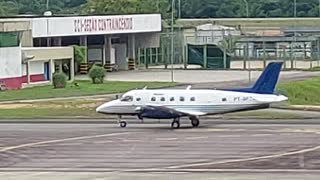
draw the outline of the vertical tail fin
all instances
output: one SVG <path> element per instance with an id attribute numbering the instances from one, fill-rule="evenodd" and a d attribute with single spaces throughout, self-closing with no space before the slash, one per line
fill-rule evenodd
<path id="1" fill-rule="evenodd" d="M 280 73 L 283 63 L 281 62 L 273 62 L 275 63 L 270 63 L 265 69 L 261 75 L 252 88 L 240 89 L 235 89 L 231 91 L 244 92 L 252 93 L 267 94 L 273 94 L 277 83 L 279 78 Z"/>
<path id="2" fill-rule="evenodd" d="M 252 88 L 252 91 L 256 93 L 267 94 L 273 94 L 277 83 L 279 78 L 280 73 L 282 66 L 283 63 L 282 62 L 280 63 L 270 63 L 263 72 Z"/>

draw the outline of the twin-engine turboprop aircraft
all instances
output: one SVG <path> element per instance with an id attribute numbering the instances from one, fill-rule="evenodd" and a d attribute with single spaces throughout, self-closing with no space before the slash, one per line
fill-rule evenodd
<path id="1" fill-rule="evenodd" d="M 133 90 L 125 93 L 120 99 L 105 103 L 96 109 L 97 113 L 117 115 L 120 117 L 123 115 L 132 115 L 137 117 L 142 120 L 146 118 L 153 119 L 173 119 L 171 126 L 176 129 L 180 127 L 180 118 L 185 116 L 189 118 L 193 127 L 198 127 L 200 123 L 199 121 L 199 117 L 209 115 L 225 114 L 227 113 L 260 109 L 269 108 L 270 104 L 288 100 L 288 98 L 282 95 L 274 94 L 274 90 L 278 80 L 282 65 L 282 63 L 270 63 L 264 71 L 253 87 L 249 88 L 239 89 L 211 90 L 194 90 L 189 87 L 183 90 L 147 90 L 149 89 Z M 119 118 L 120 127 L 126 127 L 127 123 Z"/>

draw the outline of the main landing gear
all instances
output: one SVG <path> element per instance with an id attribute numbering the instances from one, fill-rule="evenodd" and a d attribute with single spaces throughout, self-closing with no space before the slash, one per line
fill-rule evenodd
<path id="1" fill-rule="evenodd" d="M 180 118 L 175 118 L 171 124 L 171 127 L 174 129 L 179 129 L 180 127 Z"/>
<path id="2" fill-rule="evenodd" d="M 179 129 L 180 127 L 180 118 L 175 118 L 171 124 L 171 127 L 174 129 Z M 199 127 L 200 123 L 199 119 L 196 117 L 190 117 L 191 123 L 193 127 Z"/>
<path id="3" fill-rule="evenodd" d="M 191 123 L 193 127 L 199 127 L 200 123 L 199 119 L 195 117 L 190 117 Z"/>

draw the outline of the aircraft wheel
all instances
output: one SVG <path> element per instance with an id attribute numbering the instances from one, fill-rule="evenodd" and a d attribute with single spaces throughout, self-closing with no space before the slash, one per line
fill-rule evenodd
<path id="1" fill-rule="evenodd" d="M 123 121 L 120 122 L 120 127 L 123 128 L 125 128 L 127 126 L 127 122 Z"/>
<path id="2" fill-rule="evenodd" d="M 195 127 L 199 127 L 200 123 L 199 119 L 195 118 L 192 118 L 191 121 L 192 126 Z"/>
<path id="3" fill-rule="evenodd" d="M 178 121 L 173 121 L 171 125 L 172 128 L 175 129 L 179 129 L 180 127 L 180 122 Z"/>

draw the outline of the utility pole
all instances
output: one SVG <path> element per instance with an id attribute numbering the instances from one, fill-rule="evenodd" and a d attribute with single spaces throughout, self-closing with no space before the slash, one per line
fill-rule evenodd
<path id="1" fill-rule="evenodd" d="M 293 54 L 293 59 L 291 59 L 291 69 L 295 68 L 294 67 L 294 63 L 296 60 L 296 49 L 295 51 L 297 40 L 297 34 L 296 30 L 297 26 L 297 21 L 296 23 L 297 19 L 296 20 L 297 16 L 297 0 L 294 0 L 294 39 Z"/>
<path id="2" fill-rule="evenodd" d="M 178 0 L 178 9 L 179 7 L 178 12 L 178 16 L 180 20 L 181 17 L 181 0 Z M 320 1 L 320 0 L 319 0 L 319 1 Z"/>
<path id="3" fill-rule="evenodd" d="M 320 0 L 319 0 L 319 5 L 318 3 L 319 10 L 319 14 L 318 15 L 320 18 Z"/>
<path id="4" fill-rule="evenodd" d="M 249 51 L 250 53 L 249 43 L 247 43 L 247 60 L 249 60 L 248 65 L 249 78 L 248 76 L 249 80 L 249 82 L 250 84 L 252 80 L 251 69 L 250 54 Z M 247 0 L 243 0 L 246 6 L 246 17 L 248 21 L 249 15 L 249 5 Z"/>
<path id="5" fill-rule="evenodd" d="M 49 10 L 49 1 L 51 0 L 46 0 L 46 10 Z"/>
<path id="6" fill-rule="evenodd" d="M 173 65 L 174 61 L 174 20 L 175 4 L 175 0 L 172 0 L 171 19 L 171 81 L 174 82 L 174 69 Z"/>

